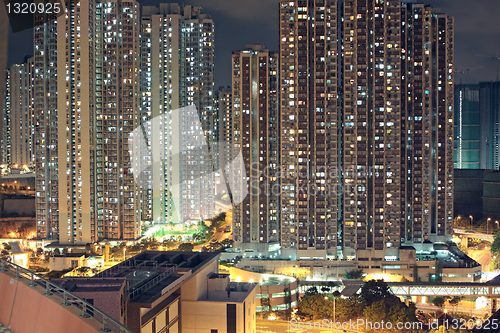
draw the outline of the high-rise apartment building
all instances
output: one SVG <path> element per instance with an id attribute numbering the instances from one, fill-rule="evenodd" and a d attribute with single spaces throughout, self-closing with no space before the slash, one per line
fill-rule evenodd
<path id="1" fill-rule="evenodd" d="M 141 33 L 141 122 L 143 137 L 144 151 L 150 152 L 141 157 L 136 168 L 141 170 L 138 180 L 140 184 L 142 215 L 143 220 L 151 220 L 155 223 L 176 223 L 213 217 L 214 207 L 214 170 L 210 145 L 216 142 L 214 103 L 214 25 L 210 15 L 204 13 L 200 7 L 182 6 L 175 4 L 161 4 L 157 6 L 145 6 L 142 10 Z"/>
<path id="2" fill-rule="evenodd" d="M 280 122 L 281 141 L 279 150 L 281 163 L 280 174 L 281 187 L 280 206 L 281 255 L 285 258 L 315 257 L 336 256 L 339 236 L 342 231 L 338 213 L 340 196 L 337 190 L 340 146 L 337 77 L 339 46 L 337 42 L 338 22 L 337 2 L 331 0 L 309 1 L 280 1 L 280 56 L 279 60 Z"/>
<path id="3" fill-rule="evenodd" d="M 34 64 L 35 80 L 35 120 L 37 208 L 38 233 L 44 238 L 58 238 L 61 244 L 87 243 L 102 239 L 136 239 L 140 234 L 140 221 L 136 208 L 137 194 L 128 139 L 129 135 L 139 123 L 139 6 L 138 2 L 117 0 L 104 3 L 97 1 L 85 1 L 73 2 L 65 9 L 67 13 L 35 27 L 35 60 Z"/>
<path id="4" fill-rule="evenodd" d="M 500 82 L 482 82 L 479 84 L 480 114 L 480 126 L 481 130 L 480 147 L 480 154 L 479 169 L 487 169 L 500 170 Z"/>
<path id="5" fill-rule="evenodd" d="M 26 59 L 24 63 L 11 65 L 7 72 L 7 83 L 5 107 L 5 115 L 6 151 L 6 163 L 13 167 L 32 167 L 34 162 L 33 145 L 33 125 L 34 120 L 33 107 L 33 77 L 34 57 Z"/>
<path id="6" fill-rule="evenodd" d="M 233 135 L 232 128 L 232 91 L 230 86 L 226 87 L 220 86 L 216 92 L 215 97 L 215 104 L 214 106 L 216 110 L 218 118 L 217 123 L 217 131 L 216 142 L 223 145 L 223 149 L 219 151 L 218 165 L 222 165 L 227 164 L 229 158 L 227 149 L 228 145 L 232 145 L 232 139 Z"/>
<path id="7" fill-rule="evenodd" d="M 455 85 L 455 93 L 454 132 L 454 169 L 479 169 L 480 149 L 480 120 L 479 97 L 479 85 L 463 84 Z"/>
<path id="8" fill-rule="evenodd" d="M 451 236 L 453 219 L 453 50 L 453 18 L 422 4 L 404 4 L 399 1 L 366 0 L 320 1 L 280 1 L 281 165 L 286 172 L 281 173 L 281 251 L 283 257 L 386 258 L 396 257 L 400 246 L 404 244 L 418 245 L 430 241 L 445 241 Z"/>
<path id="9" fill-rule="evenodd" d="M 140 236 L 140 212 L 137 208 L 139 200 L 136 183 L 133 174 L 132 158 L 128 140 L 130 133 L 140 125 L 140 105 L 139 70 L 140 44 L 139 40 L 140 30 L 139 3 L 135 1 L 116 0 L 106 2 L 101 4 L 101 22 L 97 21 L 96 32 L 102 32 L 102 40 L 99 34 L 95 37 L 101 46 L 102 54 L 96 51 L 97 65 L 101 62 L 102 67 L 102 101 L 96 100 L 97 121 L 95 125 L 96 139 L 96 166 L 97 202 L 96 206 L 97 220 L 97 237 L 111 239 L 135 239 Z M 99 85 L 101 82 L 97 79 L 95 84 Z"/>
<path id="10" fill-rule="evenodd" d="M 461 84 L 455 86 L 455 117 L 454 121 L 455 153 L 455 168 L 460 169 L 477 169 L 498 170 L 500 163 L 500 159 L 498 150 L 500 129 L 498 125 L 500 117 L 500 82 L 481 82 L 478 84 Z"/>
<path id="11" fill-rule="evenodd" d="M 263 45 L 252 45 L 243 50 L 233 52 L 232 59 L 232 110 L 231 123 L 221 125 L 232 127 L 223 133 L 232 139 L 232 147 L 241 151 L 245 174 L 232 173 L 228 176 L 233 178 L 234 190 L 238 191 L 240 186 L 248 186 L 248 194 L 242 202 L 233 207 L 233 246 L 236 251 L 254 250 L 267 256 L 271 252 L 276 252 L 279 247 L 279 219 L 280 213 L 278 172 L 279 163 L 278 72 L 278 53 L 267 51 Z"/>
<path id="12" fill-rule="evenodd" d="M 58 155 L 58 106 L 57 99 L 58 95 L 57 84 L 58 63 L 57 54 L 57 19 L 55 14 L 35 14 L 34 41 L 34 140 L 35 168 L 36 206 L 37 236 L 46 239 L 59 239 L 59 230 Z"/>
<path id="13" fill-rule="evenodd" d="M 58 64 L 60 71 L 58 78 L 59 181 L 59 222 L 61 243 L 86 243 L 100 239 L 136 239 L 140 234 L 140 221 L 136 213 L 136 185 L 132 172 L 132 162 L 128 139 L 129 135 L 139 123 L 139 4 L 134 1 L 117 0 L 104 3 L 93 1 L 71 3 L 66 15 L 58 17 Z"/>
<path id="14" fill-rule="evenodd" d="M 402 30 L 401 67 L 407 73 L 401 72 L 402 135 L 401 148 L 406 150 L 406 154 L 402 156 L 402 169 L 401 174 L 404 196 L 400 206 L 406 220 L 401 226 L 401 242 L 412 244 L 416 247 L 426 242 L 448 241 L 453 232 L 453 146 L 454 86 L 454 19 L 429 6 L 420 4 L 402 4 Z"/>

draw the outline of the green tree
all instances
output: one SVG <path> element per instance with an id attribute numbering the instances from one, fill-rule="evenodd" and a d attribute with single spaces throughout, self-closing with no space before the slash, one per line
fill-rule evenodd
<path id="1" fill-rule="evenodd" d="M 291 318 L 292 308 L 291 304 L 292 302 L 291 292 L 289 287 L 285 287 L 284 290 L 285 295 L 284 298 L 286 308 L 285 312 L 287 320 L 288 320 Z"/>
<path id="2" fill-rule="evenodd" d="M 313 286 L 314 287 L 310 287 L 307 291 L 306 289 L 305 296 L 312 296 L 316 294 L 318 294 L 318 290 L 317 287 Z"/>
<path id="3" fill-rule="evenodd" d="M 364 273 L 362 269 L 355 269 L 348 271 L 346 269 L 346 271 L 343 277 L 346 279 L 362 279 Z"/>
<path id="4" fill-rule="evenodd" d="M 324 296 L 320 294 L 316 294 L 312 295 L 307 295 L 302 298 L 298 305 L 298 310 L 302 313 L 309 316 L 314 320 L 321 318 L 325 318 L 329 312 L 330 305 L 329 307 L 330 302 L 324 298 Z"/>
<path id="5" fill-rule="evenodd" d="M 444 297 L 438 296 L 432 300 L 432 304 L 440 308 L 442 308 L 444 305 L 446 301 L 446 299 Z"/>
<path id="6" fill-rule="evenodd" d="M 369 306 L 374 303 L 380 300 L 383 300 L 387 298 L 392 295 L 389 290 L 387 283 L 383 280 L 371 280 L 364 283 L 361 289 L 360 296 L 365 302 L 367 306 Z"/>
<path id="7" fill-rule="evenodd" d="M 454 297 L 448 300 L 449 305 L 450 305 L 455 308 L 455 310 L 456 312 L 456 308 L 460 302 L 462 298 L 463 297 L 458 296 L 454 296 Z"/>
<path id="8" fill-rule="evenodd" d="M 356 298 L 351 298 L 343 299 L 341 298 L 336 300 L 336 314 L 335 312 L 337 318 L 345 320 L 352 319 L 359 317 L 363 314 L 364 306 L 363 302 L 360 298 L 354 297 Z"/>
<path id="9" fill-rule="evenodd" d="M 390 308 L 388 304 L 383 300 L 379 300 L 379 301 L 374 302 L 363 310 L 363 314 L 367 320 L 367 321 L 374 322 L 379 322 L 382 320 L 387 321 L 389 314 Z"/>
<path id="10" fill-rule="evenodd" d="M 490 248 L 490 252 L 495 255 L 499 254 L 500 250 L 500 231 L 499 231 L 495 234 L 493 243 L 492 243 Z"/>
<path id="11" fill-rule="evenodd" d="M 194 246 L 192 243 L 183 243 L 179 245 L 178 250 L 179 251 L 191 252 L 193 250 Z"/>
<path id="12" fill-rule="evenodd" d="M 456 330 L 451 328 L 447 329 L 446 328 L 446 327 L 442 325 L 436 330 L 431 330 L 430 333 L 457 333 L 461 332 L 460 330 Z M 462 331 L 465 332 L 469 332 L 467 331 Z"/>
<path id="13" fill-rule="evenodd" d="M 394 324 L 395 325 L 400 322 L 404 323 L 409 322 L 416 322 L 417 320 L 415 316 L 416 307 L 412 302 L 410 306 L 411 307 L 406 307 L 406 306 L 402 304 L 399 306 L 394 306 L 390 307 L 389 314 L 387 320 Z"/>

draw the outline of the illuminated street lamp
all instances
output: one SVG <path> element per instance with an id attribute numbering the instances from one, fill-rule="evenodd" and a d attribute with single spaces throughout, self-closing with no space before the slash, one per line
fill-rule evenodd
<path id="1" fill-rule="evenodd" d="M 335 304 L 336 302 L 335 297 L 336 296 L 332 295 L 333 301 L 333 324 L 335 328 L 336 316 L 336 312 L 335 314 L 336 310 Z M 324 296 L 325 300 L 328 300 L 328 296 Z"/>
<path id="2" fill-rule="evenodd" d="M 487 234 L 489 234 L 489 221 L 491 220 L 490 216 L 488 219 L 487 217 Z"/>
<path id="3" fill-rule="evenodd" d="M 471 214 L 469 217 L 471 221 L 471 225 L 470 223 L 471 227 L 471 231 L 472 230 L 473 222 L 473 217 Z"/>

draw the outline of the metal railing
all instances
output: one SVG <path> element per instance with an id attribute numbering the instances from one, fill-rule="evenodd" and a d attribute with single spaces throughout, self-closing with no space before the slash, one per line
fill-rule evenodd
<path id="1" fill-rule="evenodd" d="M 59 297 L 62 301 L 61 306 L 76 306 L 81 312 L 80 318 L 88 318 L 92 317 L 102 325 L 101 331 L 105 332 L 126 333 L 133 333 L 133 331 L 129 329 L 111 317 L 84 300 L 51 282 L 36 274 L 31 271 L 8 261 L 0 258 L 1 267 L 0 272 L 10 271 L 15 273 L 15 278 L 18 279 L 23 278 L 30 281 L 29 287 L 42 287 L 45 291 L 44 295 L 48 296 L 53 295 Z"/>

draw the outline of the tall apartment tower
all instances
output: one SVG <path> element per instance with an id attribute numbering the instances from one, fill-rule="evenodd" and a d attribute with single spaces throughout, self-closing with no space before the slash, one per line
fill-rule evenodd
<path id="1" fill-rule="evenodd" d="M 58 163 L 58 106 L 57 99 L 58 95 L 57 82 L 58 65 L 57 50 L 57 18 L 55 14 L 35 14 L 34 41 L 34 131 L 35 179 L 36 196 L 35 200 L 36 208 L 37 234 L 40 238 L 57 240 L 59 236 L 59 197 L 58 186 L 59 182 Z"/>
<path id="2" fill-rule="evenodd" d="M 232 91 L 231 87 L 219 87 L 216 93 L 216 107 L 218 115 L 218 131 L 217 140 L 222 148 L 219 152 L 219 166 L 227 165 L 230 161 L 230 154 L 229 147 L 231 147 L 233 143 L 233 131 L 232 108 Z"/>
<path id="3" fill-rule="evenodd" d="M 399 1 L 366 0 L 324 1 L 299 0 L 280 2 L 280 46 L 281 164 L 286 171 L 281 178 L 281 251 L 283 257 L 380 258 L 396 258 L 401 245 L 412 244 L 419 246 L 430 241 L 446 241 L 452 233 L 453 191 L 453 19 L 427 6 L 419 4 L 403 4 Z"/>
<path id="4" fill-rule="evenodd" d="M 480 114 L 479 91 L 479 85 L 466 84 L 455 85 L 455 89 L 454 130 L 454 169 L 479 169 L 480 149 L 480 138 L 481 134 L 480 127 Z"/>
<path id="5" fill-rule="evenodd" d="M 401 241 L 413 245 L 418 249 L 428 242 L 447 242 L 453 233 L 453 197 L 454 145 L 453 140 L 454 106 L 454 18 L 443 14 L 438 10 L 422 4 L 403 4 L 401 28 L 402 34 L 401 67 L 407 73 L 401 73 L 402 135 L 401 145 L 406 142 L 406 155 L 402 156 L 402 191 L 405 200 L 401 202 L 401 211 L 405 213 L 406 220 L 401 226 Z"/>
<path id="6" fill-rule="evenodd" d="M 485 169 L 500 170 L 500 82 L 481 82 L 479 86 L 480 110 L 481 119 L 480 122 L 481 131 L 480 152 L 480 169 Z"/>
<path id="7" fill-rule="evenodd" d="M 279 156 L 278 79 L 278 53 L 267 51 L 263 45 L 252 45 L 243 50 L 234 51 L 232 57 L 232 138 L 235 149 L 241 150 L 246 177 L 237 174 L 231 175 L 240 178 L 232 180 L 234 184 L 243 183 L 233 188 L 238 191 L 238 186 L 248 186 L 248 194 L 243 201 L 233 207 L 233 247 L 238 251 L 252 250 L 267 256 L 273 252 L 277 252 L 279 245 L 279 216 L 280 212 L 279 193 L 279 178 L 278 174 Z"/>
<path id="8" fill-rule="evenodd" d="M 139 6 L 137 2 L 117 0 L 104 3 L 93 1 L 72 2 L 67 9 L 67 15 L 59 16 L 57 26 L 57 63 L 59 67 L 58 85 L 59 189 L 59 210 L 60 242 L 65 244 L 94 242 L 99 239 L 136 239 L 140 234 L 140 220 L 136 210 L 136 185 L 132 172 L 132 160 L 130 154 L 129 135 L 139 123 Z"/>
<path id="9" fill-rule="evenodd" d="M 337 190 L 340 146 L 338 100 L 337 62 L 339 53 L 337 41 L 337 1 L 333 0 L 280 1 L 280 58 L 279 62 L 280 122 L 281 140 L 280 144 L 281 176 L 281 189 L 280 202 L 281 256 L 288 258 L 337 256 L 337 249 L 340 232 L 338 210 L 340 197 Z"/>
<path id="10" fill-rule="evenodd" d="M 34 116 L 33 111 L 33 77 L 34 57 L 26 59 L 24 63 L 11 65 L 7 72 L 7 82 L 5 115 L 6 145 L 6 162 L 12 167 L 32 167 L 34 162 L 33 127 Z"/>
<path id="11" fill-rule="evenodd" d="M 141 170 L 139 177 L 142 213 L 142 218 L 157 223 L 176 223 L 213 217 L 214 207 L 214 182 L 212 154 L 209 146 L 216 141 L 214 103 L 214 25 L 210 15 L 204 13 L 200 7 L 182 6 L 175 4 L 161 4 L 157 6 L 146 6 L 142 7 L 141 36 L 141 122 L 144 149 L 151 153 L 143 155 L 135 168 Z"/>
<path id="12" fill-rule="evenodd" d="M 401 156 L 404 151 L 401 147 L 401 77 L 402 73 L 400 61 L 402 44 L 401 39 L 401 3 L 397 1 L 360 0 L 354 1 L 346 0 L 344 4 L 343 11 L 344 22 L 343 89 L 344 132 L 343 153 L 344 181 L 346 188 L 343 199 L 344 209 L 344 242 L 343 255 L 349 258 L 356 257 L 357 251 L 368 257 L 370 251 L 378 251 L 375 256 L 384 257 L 380 252 L 392 247 L 397 249 L 400 244 L 400 233 L 402 214 L 400 209 L 401 195 L 401 184 L 404 180 L 401 171 Z"/>

